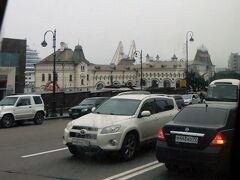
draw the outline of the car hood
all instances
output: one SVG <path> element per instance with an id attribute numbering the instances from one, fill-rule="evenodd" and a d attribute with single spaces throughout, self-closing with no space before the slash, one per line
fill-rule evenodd
<path id="1" fill-rule="evenodd" d="M 192 100 L 190 99 L 184 99 L 184 102 L 190 102 Z"/>
<path id="2" fill-rule="evenodd" d="M 114 125 L 123 121 L 127 120 L 131 118 L 131 116 L 127 116 L 111 115 L 101 114 L 91 113 L 77 119 L 73 121 L 73 125 L 84 126 L 94 127 L 101 128 L 105 128 L 103 127 Z"/>
<path id="3" fill-rule="evenodd" d="M 88 109 L 93 107 L 95 107 L 91 105 L 87 106 L 83 106 L 79 105 L 80 106 L 75 106 L 70 109 Z"/>
<path id="4" fill-rule="evenodd" d="M 15 106 L 0 106 L 0 111 L 4 111 L 3 110 L 5 111 L 9 109 L 11 109 Z"/>

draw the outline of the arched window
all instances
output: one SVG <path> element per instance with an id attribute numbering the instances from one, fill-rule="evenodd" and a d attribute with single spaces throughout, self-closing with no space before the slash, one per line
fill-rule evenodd
<path id="1" fill-rule="evenodd" d="M 42 74 L 42 80 L 44 83 L 45 79 L 45 74 Z"/>
<path id="2" fill-rule="evenodd" d="M 81 79 L 81 85 L 84 85 L 84 79 Z"/>
<path id="3" fill-rule="evenodd" d="M 168 88 L 171 87 L 171 84 L 169 80 L 164 80 L 164 88 Z"/>

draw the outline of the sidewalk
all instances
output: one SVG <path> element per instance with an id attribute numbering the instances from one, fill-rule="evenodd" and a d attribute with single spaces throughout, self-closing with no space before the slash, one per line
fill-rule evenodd
<path id="1" fill-rule="evenodd" d="M 58 112 L 56 117 L 50 117 L 50 115 L 47 117 L 45 117 L 45 120 L 60 119 L 67 118 L 70 118 L 68 113 L 63 113 L 61 117 L 59 113 Z"/>

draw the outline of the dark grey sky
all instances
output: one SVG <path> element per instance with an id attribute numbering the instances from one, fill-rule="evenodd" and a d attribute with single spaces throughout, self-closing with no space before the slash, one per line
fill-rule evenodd
<path id="1" fill-rule="evenodd" d="M 227 61 L 231 52 L 240 52 L 240 27 L 239 0 L 37 0 L 9 0 L 9 2 L 5 18 L 3 33 L 3 37 L 7 37 L 27 39 L 29 45 L 39 51 L 42 58 L 43 58 L 53 51 L 50 45 L 45 48 L 40 46 L 45 31 L 49 29 L 53 30 L 57 28 L 57 41 L 58 45 L 62 41 L 66 42 L 70 48 L 74 48 L 78 43 L 83 46 L 86 58 L 94 63 L 110 63 L 120 40 L 123 41 L 125 52 L 127 54 L 132 40 L 135 40 L 137 48 L 143 50 L 144 55 L 148 54 L 155 57 L 158 53 L 161 59 L 170 59 L 174 52 L 179 58 L 185 58 L 185 44 L 187 31 L 193 31 L 195 41 L 189 44 L 189 58 L 193 59 L 197 48 L 203 44 L 208 48 L 213 63 L 218 67 L 227 67 Z M 49 34 L 46 41 L 52 46 L 52 36 Z"/>

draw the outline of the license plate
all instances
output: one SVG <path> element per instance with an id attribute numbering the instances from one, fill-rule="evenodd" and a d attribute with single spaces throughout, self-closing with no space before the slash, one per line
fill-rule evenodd
<path id="1" fill-rule="evenodd" d="M 81 139 L 75 138 L 72 139 L 72 144 L 75 145 L 85 146 L 89 146 L 90 142 L 89 144 L 89 141 Z"/>
<path id="2" fill-rule="evenodd" d="M 179 143 L 179 142 L 183 143 L 198 144 L 198 137 L 186 136 L 184 136 L 176 135 L 175 140 L 175 142 Z"/>

